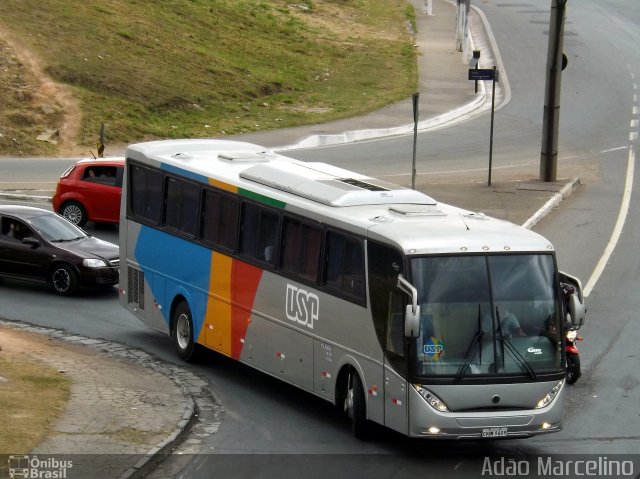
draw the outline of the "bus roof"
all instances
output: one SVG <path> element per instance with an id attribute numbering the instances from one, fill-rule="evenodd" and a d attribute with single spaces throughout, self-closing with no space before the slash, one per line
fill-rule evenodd
<path id="1" fill-rule="evenodd" d="M 301 161 L 280 155 L 261 146 L 242 142 L 207 139 L 165 140 L 134 144 L 127 148 L 127 158 L 152 164 L 174 173 L 235 192 L 248 192 L 283 208 L 321 222 L 331 224 L 380 241 L 393 244 L 408 254 L 488 253 L 515 251 L 552 251 L 553 247 L 548 240 L 529 230 L 508 222 L 440 203 L 423 193 L 323 163 Z"/>

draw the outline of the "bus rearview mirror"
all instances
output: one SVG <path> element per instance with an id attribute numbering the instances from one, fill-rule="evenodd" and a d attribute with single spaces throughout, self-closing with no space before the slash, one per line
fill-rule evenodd
<path id="1" fill-rule="evenodd" d="M 569 313 L 571 317 L 571 322 L 573 326 L 577 328 L 581 327 L 584 323 L 585 318 L 586 314 L 586 309 L 584 303 L 580 301 L 580 300 L 577 294 L 571 294 L 569 298 L 568 305 Z"/>
<path id="2" fill-rule="evenodd" d="M 415 308 L 410 304 L 406 306 L 405 315 L 405 337 L 410 338 L 415 338 L 419 337 L 420 333 L 420 307 L 418 304 Z"/>

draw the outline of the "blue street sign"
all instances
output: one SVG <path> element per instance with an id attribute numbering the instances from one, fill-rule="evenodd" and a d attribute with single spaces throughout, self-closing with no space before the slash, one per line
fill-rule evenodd
<path id="1" fill-rule="evenodd" d="M 468 80 L 482 80 L 480 81 L 489 80 L 494 80 L 494 69 L 468 69 Z"/>

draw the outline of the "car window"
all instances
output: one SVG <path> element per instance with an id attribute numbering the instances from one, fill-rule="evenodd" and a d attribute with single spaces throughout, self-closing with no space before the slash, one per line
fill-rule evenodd
<path id="1" fill-rule="evenodd" d="M 124 170 L 124 166 L 118 166 L 116 170 L 116 173 L 115 186 L 122 188 Z"/>
<path id="2" fill-rule="evenodd" d="M 3 237 L 20 241 L 27 237 L 33 236 L 33 232 L 30 227 L 23 222 L 19 220 L 11 218 L 3 217 L 2 219 L 2 223 L 0 226 L 0 230 L 3 236 Z"/>
<path id="3" fill-rule="evenodd" d="M 86 237 L 86 233 L 65 219 L 55 214 L 50 214 L 31 218 L 30 223 L 44 238 L 51 242 L 58 242 L 71 241 Z"/>
<path id="4" fill-rule="evenodd" d="M 11 220 L 8 218 L 4 217 L 0 217 L 0 235 L 5 236 L 7 236 L 9 232 L 10 228 Z"/>
<path id="5" fill-rule="evenodd" d="M 85 181 L 112 186 L 116 186 L 118 178 L 118 167 L 110 165 L 88 165 L 82 173 L 82 180 Z M 120 186 L 122 183 L 122 173 L 120 173 Z"/>

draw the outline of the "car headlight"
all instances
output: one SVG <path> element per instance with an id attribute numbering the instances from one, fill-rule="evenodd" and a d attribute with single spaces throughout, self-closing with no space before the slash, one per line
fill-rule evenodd
<path id="1" fill-rule="evenodd" d="M 577 336 L 577 331 L 575 330 L 568 330 L 566 333 L 566 338 L 570 341 L 574 342 Z"/>
<path id="2" fill-rule="evenodd" d="M 83 263 L 83 266 L 91 268 L 106 267 L 107 265 L 104 260 L 98 259 L 84 259 L 82 265 Z"/>
<path id="3" fill-rule="evenodd" d="M 440 412 L 447 412 L 449 411 L 447 407 L 442 400 L 439 399 L 436 395 L 429 391 L 425 389 L 421 386 L 416 384 L 413 384 L 414 389 L 426 400 L 428 404 L 436 410 Z"/>
<path id="4" fill-rule="evenodd" d="M 551 403 L 561 390 L 564 383 L 564 379 L 556 384 L 536 405 L 536 409 L 544 408 Z"/>

